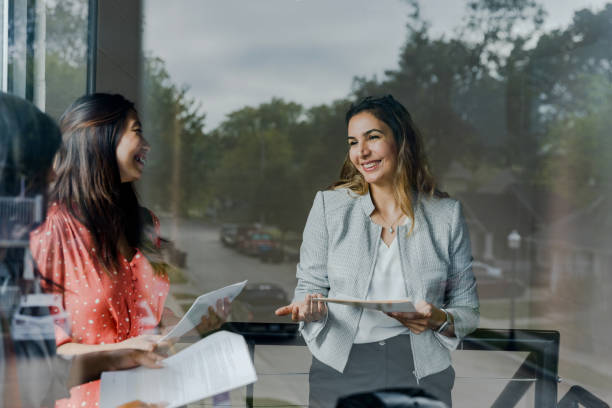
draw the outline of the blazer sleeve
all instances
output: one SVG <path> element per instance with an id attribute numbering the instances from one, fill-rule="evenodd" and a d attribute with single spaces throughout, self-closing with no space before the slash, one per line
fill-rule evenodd
<path id="1" fill-rule="evenodd" d="M 327 297 L 329 290 L 329 284 L 327 272 L 328 232 L 326 223 L 324 197 L 322 192 L 318 192 L 316 195 L 304 229 L 302 244 L 300 250 L 300 258 L 297 268 L 296 276 L 298 281 L 294 296 L 294 301 L 302 301 L 307 294 L 321 294 Z M 322 320 L 306 323 L 300 322 L 300 330 L 306 339 L 314 338 L 320 332 L 327 322 L 327 314 Z"/>
<path id="2" fill-rule="evenodd" d="M 478 326 L 480 317 L 476 281 L 472 271 L 472 254 L 468 228 L 459 202 L 456 202 L 453 211 L 450 247 L 450 266 L 445 295 L 445 308 L 454 317 L 454 324 L 455 338 L 450 338 L 437 333 L 434 334 L 444 346 L 450 349 L 455 349 L 462 338 L 474 331 Z"/>

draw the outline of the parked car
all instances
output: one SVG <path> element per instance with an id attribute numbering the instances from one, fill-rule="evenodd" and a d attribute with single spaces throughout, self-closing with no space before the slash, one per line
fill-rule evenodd
<path id="1" fill-rule="evenodd" d="M 281 262 L 283 259 L 282 234 L 281 230 L 275 227 L 267 227 L 262 230 L 262 237 L 267 239 L 260 242 L 257 246 L 257 254 L 261 261 L 266 262 L 270 261 L 273 262 Z"/>
<path id="2" fill-rule="evenodd" d="M 237 248 L 241 253 L 251 256 L 257 256 L 265 260 L 281 260 L 280 255 L 280 241 L 281 231 L 274 227 L 263 227 L 260 225 L 253 225 L 244 229 L 244 233 L 239 233 Z"/>
<path id="3" fill-rule="evenodd" d="M 282 262 L 283 258 L 283 249 L 280 240 L 276 239 L 269 234 L 263 233 L 263 237 L 267 238 L 267 240 L 262 240 L 257 246 L 257 254 L 262 262 Z"/>
<path id="4" fill-rule="evenodd" d="M 222 224 L 220 231 L 220 240 L 223 245 L 231 247 L 235 246 L 237 242 L 238 225 L 234 224 Z"/>
<path id="5" fill-rule="evenodd" d="M 14 341 L 40 340 L 51 340 L 55 339 L 55 325 L 61 327 L 66 333 L 70 333 L 70 323 L 68 314 L 64 311 L 60 295 L 44 294 L 30 294 L 22 296 L 19 304 L 13 316 L 11 324 L 11 333 Z"/>
<path id="6" fill-rule="evenodd" d="M 472 264 L 472 269 L 477 282 L 478 292 L 480 299 L 506 299 L 512 297 L 519 297 L 525 292 L 525 285 L 515 281 L 504 278 L 501 269 L 475 260 Z"/>
<path id="7" fill-rule="evenodd" d="M 286 305 L 290 303 L 290 299 L 282 287 L 274 283 L 254 283 L 252 284 L 247 284 L 241 293 L 235 300 L 232 305 L 232 318 L 238 321 L 261 321 L 266 322 L 281 321 L 286 321 L 286 319 L 282 319 L 276 316 L 274 312 L 277 308 Z"/>
<path id="8" fill-rule="evenodd" d="M 273 240 L 271 234 L 261 231 L 257 230 L 252 232 L 251 232 L 243 242 L 243 252 L 251 256 L 258 256 L 263 257 L 267 256 L 276 250 L 280 248 L 280 246 L 277 241 Z"/>
<path id="9" fill-rule="evenodd" d="M 247 253 L 250 245 L 249 241 L 252 233 L 256 232 L 259 228 L 254 225 L 249 224 L 239 225 L 236 232 L 236 236 L 235 247 L 239 252 L 243 253 Z"/>

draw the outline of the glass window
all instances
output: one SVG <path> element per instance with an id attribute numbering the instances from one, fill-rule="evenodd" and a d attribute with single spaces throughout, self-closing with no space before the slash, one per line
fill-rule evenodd
<path id="1" fill-rule="evenodd" d="M 612 209 L 612 120 L 612 4 L 604 0 L 443 1 L 439 0 L 335 0 L 245 2 L 204 0 L 122 2 L 1 0 L 2 89 L 31 101 L 56 119 L 77 96 L 94 90 L 88 83 L 105 85 L 96 91 L 124 93 L 134 100 L 150 150 L 145 155 L 142 179 L 136 184 L 139 201 L 160 220 L 160 263 L 166 263 L 170 285 L 164 317 L 179 320 L 200 295 L 248 279 L 248 283 L 232 303 L 227 328 L 248 338 L 259 379 L 252 387 L 241 387 L 202 403 L 243 405 L 249 397 L 255 406 L 308 406 L 313 391 L 324 387 L 314 377 L 334 374 L 347 361 L 373 372 L 382 359 L 350 358 L 349 350 L 384 350 L 407 358 L 384 360 L 400 367 L 387 376 L 364 376 L 361 385 L 328 386 L 331 391 L 350 394 L 372 387 L 443 384 L 455 406 L 553 406 L 563 397 L 586 403 L 576 384 L 604 401 L 612 401 L 612 345 L 605 317 L 611 315 Z M 339 180 L 343 163 L 351 158 L 346 119 L 347 109 L 365 97 L 391 95 L 408 110 L 421 136 L 428 169 L 438 188 L 452 198 L 424 198 L 415 207 L 415 219 L 389 224 L 383 215 L 375 180 L 367 191 L 364 212 L 347 215 L 356 201 L 340 204 L 318 195 Z M 421 334 L 405 320 L 354 306 L 331 304 L 327 315 L 301 327 L 275 311 L 293 301 L 303 291 L 354 300 L 426 300 L 434 311 Z M 447 319 L 463 340 L 458 349 L 452 332 L 435 333 Z M 137 303 L 149 317 L 149 329 L 158 323 L 149 304 Z M 386 163 L 375 148 L 368 170 Z M 391 226 L 399 247 L 381 241 Z M 196 335 L 177 343 L 175 351 L 189 346 Z M 95 4 L 97 21 L 90 21 L 90 4 Z M 93 37 L 98 38 L 97 50 L 88 48 Z M 477 292 L 480 306 L 469 303 Z"/>
<path id="2" fill-rule="evenodd" d="M 3 36 L 4 46 L 3 71 L 4 75 L 3 86 L 4 90 L 34 102 L 39 108 L 56 118 L 78 97 L 86 92 L 87 66 L 88 10 L 88 0 L 53 1 L 55 0 L 31 2 L 24 0 L 3 0 L 2 3 L 5 28 Z"/>
<path id="3" fill-rule="evenodd" d="M 214 2 L 195 2 L 179 6 L 148 0 L 144 8 L 145 72 L 143 94 L 145 124 L 153 146 L 149 171 L 142 184 L 143 197 L 164 215 L 167 231 L 188 256 L 187 276 L 199 285 L 192 295 L 246 278 L 262 287 L 274 282 L 292 298 L 302 231 L 315 194 L 335 181 L 346 153 L 344 115 L 350 102 L 367 95 L 391 93 L 406 105 L 423 134 L 431 168 L 442 188 L 461 201 L 470 231 L 479 296 L 482 328 L 554 329 L 561 332 L 559 375 L 573 383 L 589 384 L 592 391 L 609 398 L 601 377 L 612 361 L 592 350 L 593 343 L 610 345 L 605 336 L 581 344 L 580 338 L 601 322 L 595 309 L 605 302 L 607 285 L 576 284 L 578 280 L 595 280 L 595 266 L 609 261 L 609 251 L 599 243 L 608 241 L 610 229 L 588 227 L 607 217 L 602 212 L 608 202 L 611 149 L 606 137 L 610 60 L 608 43 L 612 32 L 607 18 L 612 9 L 603 2 L 577 2 L 561 6 L 555 3 L 473 1 L 441 5 L 435 2 L 385 2 L 384 8 L 364 2 L 274 2 L 236 6 Z M 456 405 L 489 406 L 504 386 L 500 384 L 474 401 L 473 384 L 499 377 L 510 378 L 518 366 L 488 352 L 454 352 L 457 381 L 454 391 Z M 279 256 L 270 263 L 252 241 L 261 240 L 261 233 L 245 234 L 246 226 L 225 234 L 225 248 L 209 240 L 224 223 L 249 224 L 255 229 L 273 225 L 279 232 Z M 256 395 L 304 404 L 276 388 L 256 385 Z M 270 303 L 263 320 L 276 321 L 272 311 L 283 302 Z M 474 358 L 489 366 L 490 372 L 480 372 Z M 520 239 L 517 245 L 509 241 L 513 230 Z M 592 316 L 592 325 L 585 324 L 583 316 Z M 561 383 L 559 397 L 570 387 Z M 196 228 L 195 218 L 208 224 Z M 534 396 L 523 397 L 528 407 Z M 177 112 L 184 112 L 178 122 L 174 119 Z M 169 177 L 174 183 L 158 183 Z"/>

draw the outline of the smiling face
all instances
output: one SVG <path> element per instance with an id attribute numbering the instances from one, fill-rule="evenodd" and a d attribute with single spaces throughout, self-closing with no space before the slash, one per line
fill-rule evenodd
<path id="1" fill-rule="evenodd" d="M 397 164 L 397 148 L 392 131 L 388 125 L 366 110 L 352 117 L 348 124 L 348 133 L 349 155 L 350 160 L 355 167 L 362 175 L 368 184 L 384 187 L 393 185 L 393 177 Z"/>
<path id="2" fill-rule="evenodd" d="M 137 113 L 133 112 L 129 114 L 126 127 L 120 139 L 116 149 L 116 155 L 122 183 L 130 182 L 138 180 L 141 176 L 146 160 L 147 153 L 151 147 L 142 135 L 142 128 Z"/>

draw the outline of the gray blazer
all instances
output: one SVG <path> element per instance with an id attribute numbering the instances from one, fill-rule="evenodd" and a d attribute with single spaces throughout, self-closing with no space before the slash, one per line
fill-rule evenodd
<path id="1" fill-rule="evenodd" d="M 472 258 L 468 231 L 458 200 L 421 197 L 414 206 L 415 222 L 413 232 L 408 235 L 412 223 L 398 227 L 397 235 L 404 282 L 409 297 L 414 301 L 423 299 L 450 312 L 454 316 L 456 338 L 450 338 L 428 330 L 418 335 L 410 332 L 416 380 L 445 369 L 451 364 L 450 351 L 457 347 L 460 339 L 476 329 L 479 321 L 479 305 L 475 280 L 471 267 Z M 381 236 L 381 227 L 371 221 L 370 215 L 375 209 L 369 194 L 360 196 L 346 189 L 318 192 L 306 223 L 296 276 L 298 280 L 294 300 L 303 300 L 307 293 L 320 293 L 324 296 L 365 299 L 371 282 Z M 301 333 L 313 355 L 322 362 L 341 372 L 345 368 L 363 309 L 330 303 L 324 320 L 301 324 Z"/>

